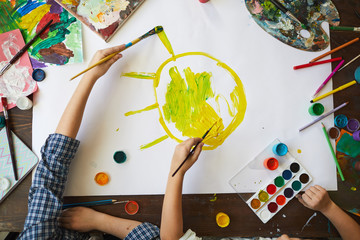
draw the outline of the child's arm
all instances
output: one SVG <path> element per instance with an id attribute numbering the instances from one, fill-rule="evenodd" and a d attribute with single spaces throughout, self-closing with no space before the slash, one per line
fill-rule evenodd
<path id="1" fill-rule="evenodd" d="M 118 60 L 122 55 L 118 54 L 111 59 L 106 62 L 95 67 L 86 73 L 79 83 L 63 114 L 56 130 L 56 134 L 57 133 L 67 136 L 71 138 L 75 138 L 80 127 L 83 115 L 87 100 L 93 87 L 96 82 L 101 76 L 105 74 L 112 64 Z M 89 66 L 94 64 L 103 58 L 113 53 L 114 52 L 119 51 L 125 48 L 125 45 L 122 45 L 98 51 L 94 56 Z"/>
<path id="2" fill-rule="evenodd" d="M 203 143 L 200 143 L 197 147 L 194 153 L 184 164 L 174 177 L 171 176 L 174 172 L 180 165 L 187 156 L 194 145 L 203 140 L 200 138 L 192 138 L 194 139 L 189 139 L 178 145 L 175 150 L 172 161 L 165 194 L 163 205 L 161 222 L 160 235 L 162 240 L 176 240 L 180 238 L 184 235 L 183 230 L 182 203 L 182 185 L 185 173 L 196 161 L 202 149 Z"/>
<path id="3" fill-rule="evenodd" d="M 94 68 L 87 73 L 80 82 L 63 115 L 57 128 L 56 133 L 49 136 L 41 150 L 41 160 L 38 166 L 29 192 L 28 209 L 28 214 L 24 226 L 24 231 L 20 234 L 19 239 L 63 239 L 64 231 L 59 228 L 57 217 L 60 216 L 62 209 L 62 200 L 70 164 L 75 155 L 79 145 L 79 141 L 74 139 L 76 137 L 82 118 L 87 99 L 93 86 L 98 78 L 105 74 L 111 65 L 122 56 L 118 55 L 108 61 Z M 109 54 L 122 49 L 124 45 L 96 52 L 92 62 L 97 61 Z M 81 234 L 73 232 L 72 234 L 74 239 L 82 239 Z"/>
<path id="4" fill-rule="evenodd" d="M 316 185 L 311 187 L 303 194 L 298 196 L 299 201 L 306 207 L 314 210 L 319 211 L 325 215 L 332 223 L 336 228 L 343 240 L 356 240 L 360 239 L 360 226 L 347 214 L 331 200 L 326 190 L 320 186 Z"/>

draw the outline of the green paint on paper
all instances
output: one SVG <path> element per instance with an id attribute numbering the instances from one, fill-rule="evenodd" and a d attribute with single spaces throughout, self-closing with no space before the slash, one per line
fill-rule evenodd
<path id="1" fill-rule="evenodd" d="M 133 72 L 128 72 L 130 73 L 125 73 L 121 75 L 123 76 L 135 78 L 144 79 L 154 79 L 156 78 L 156 74 L 155 73 L 151 73 L 139 72 L 141 73 Z"/>
<path id="2" fill-rule="evenodd" d="M 166 121 L 175 123 L 175 127 L 182 133 L 186 133 L 191 131 L 202 116 L 206 115 L 207 107 L 206 99 L 214 97 L 214 93 L 211 87 L 211 83 L 210 79 L 212 75 L 206 72 L 194 74 L 189 67 L 184 70 L 185 76 L 185 81 L 178 71 L 177 67 L 173 67 L 168 71 L 172 81 L 169 83 L 165 97 L 166 98 L 166 102 L 163 107 L 164 115 Z M 221 118 L 218 115 L 217 118 Z"/>
<path id="3" fill-rule="evenodd" d="M 157 33 L 157 34 L 160 39 L 161 40 L 163 44 L 171 55 L 172 55 L 174 59 L 175 57 L 175 56 L 170 42 L 167 37 L 165 33 L 165 31 L 161 31 L 163 32 Z"/>
<path id="4" fill-rule="evenodd" d="M 68 36 L 66 38 L 65 43 L 68 49 L 71 49 L 73 52 L 74 57 L 73 61 L 76 62 L 81 62 L 83 61 L 82 42 L 77 40 L 82 38 L 81 26 L 81 22 L 80 21 L 76 21 L 68 27 L 68 29 L 70 32 Z"/>
<path id="5" fill-rule="evenodd" d="M 144 145 L 140 146 L 140 150 L 143 150 L 153 146 L 165 140 L 170 136 L 167 135 L 165 135 L 159 138 L 154 141 Z"/>
<path id="6" fill-rule="evenodd" d="M 341 138 L 338 142 L 336 146 L 337 151 L 344 153 L 354 158 L 356 158 L 360 153 L 360 142 L 353 139 L 353 137 L 347 133 L 344 133 Z"/>
<path id="7" fill-rule="evenodd" d="M 132 115 L 146 111 L 152 110 L 158 108 L 159 104 L 158 106 L 158 103 L 156 103 L 154 104 L 139 110 L 135 111 L 130 111 L 126 113 L 125 112 L 125 116 L 129 116 Z"/>

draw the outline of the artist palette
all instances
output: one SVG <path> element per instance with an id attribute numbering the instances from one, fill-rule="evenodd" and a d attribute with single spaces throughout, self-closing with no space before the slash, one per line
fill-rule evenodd
<path id="1" fill-rule="evenodd" d="M 248 205 L 260 219 L 264 223 L 268 222 L 276 214 L 292 199 L 312 181 L 312 177 L 306 170 L 289 152 L 283 156 L 276 155 L 271 151 L 272 147 L 279 143 L 277 139 L 272 143 L 252 161 L 245 166 L 241 171 L 230 180 L 230 184 L 240 196 Z M 269 170 L 259 164 L 264 160 L 264 159 L 272 157 L 278 159 L 279 165 L 276 170 Z M 241 186 L 246 182 L 251 185 L 257 184 L 259 187 L 255 194 L 251 195 L 238 191 Z M 250 183 L 247 179 L 251 176 L 249 175 L 257 177 L 262 180 L 257 180 L 252 179 Z"/>

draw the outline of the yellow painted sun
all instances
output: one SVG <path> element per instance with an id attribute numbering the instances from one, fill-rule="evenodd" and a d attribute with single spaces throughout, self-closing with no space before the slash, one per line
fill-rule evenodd
<path id="1" fill-rule="evenodd" d="M 155 73 L 131 72 L 123 74 L 123 76 L 151 80 L 153 81 L 153 88 L 156 100 L 154 104 L 142 109 L 126 113 L 125 117 L 146 111 L 157 109 L 160 115 L 159 122 L 165 131 L 166 134 L 151 142 L 140 147 L 141 149 L 145 149 L 155 145 L 170 137 L 180 143 L 187 138 L 196 137 L 200 137 L 212 126 L 214 126 L 204 140 L 205 145 L 202 149 L 209 150 L 214 149 L 221 145 L 230 134 L 240 125 L 244 118 L 247 104 L 244 89 L 241 81 L 237 74 L 226 64 L 206 53 L 202 52 L 190 52 L 174 55 L 171 45 L 163 30 L 158 36 L 172 56 L 160 65 Z M 192 62 L 198 62 L 202 66 L 192 66 L 191 68 L 186 65 L 191 58 Z M 191 69 L 196 69 L 199 71 L 195 72 Z"/>

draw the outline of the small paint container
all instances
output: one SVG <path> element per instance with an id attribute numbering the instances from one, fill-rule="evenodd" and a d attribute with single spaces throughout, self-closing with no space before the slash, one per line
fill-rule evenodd
<path id="1" fill-rule="evenodd" d="M 350 132 L 354 132 L 358 130 L 359 130 L 360 124 L 358 120 L 356 119 L 349 119 L 348 122 L 347 126 L 347 130 Z"/>
<path id="2" fill-rule="evenodd" d="M 100 173 L 97 173 L 94 179 L 96 183 L 100 185 L 101 186 L 105 185 L 109 182 L 109 178 L 108 174 L 107 174 L 103 172 L 98 172 Z"/>
<path id="3" fill-rule="evenodd" d="M 2 116 L 0 116 L 0 128 L 4 127 L 5 125 L 5 118 Z"/>
<path id="4" fill-rule="evenodd" d="M 138 211 L 139 210 L 139 206 L 137 202 L 133 201 L 128 201 L 125 206 L 125 210 L 127 214 L 131 215 L 135 215 Z"/>
<path id="5" fill-rule="evenodd" d="M 210 0 L 198 0 L 202 3 L 206 3 Z"/>
<path id="6" fill-rule="evenodd" d="M 336 116 L 334 120 L 335 127 L 336 125 L 339 128 L 345 128 L 343 127 L 347 126 L 348 122 L 348 118 L 345 115 L 341 114 L 337 116 Z"/>
<path id="7" fill-rule="evenodd" d="M 25 96 L 21 96 L 23 97 L 19 97 L 16 101 L 16 104 L 19 109 L 24 110 L 28 110 L 32 108 L 33 104 L 31 100 L 27 97 Z"/>
<path id="8" fill-rule="evenodd" d="M 359 130 L 353 133 L 353 139 L 356 141 L 360 141 L 360 130 Z"/>
<path id="9" fill-rule="evenodd" d="M 9 189 L 10 185 L 10 183 L 9 179 L 8 179 L 4 177 L 0 177 L 0 191 L 7 191 L 5 190 Z"/>
<path id="10" fill-rule="evenodd" d="M 219 227 L 224 228 L 228 226 L 230 222 L 230 219 L 228 215 L 222 212 L 219 212 L 216 216 L 216 222 Z"/>
<path id="11" fill-rule="evenodd" d="M 274 145 L 272 149 L 273 153 L 279 156 L 284 156 L 288 151 L 288 147 L 283 143 L 279 143 L 275 145 Z"/>
<path id="12" fill-rule="evenodd" d="M 331 127 L 328 131 L 329 137 L 332 139 L 337 139 L 340 135 L 340 129 L 336 127 Z"/>
<path id="13" fill-rule="evenodd" d="M 320 103 L 315 103 L 311 105 L 308 110 L 309 114 L 313 116 L 321 116 L 319 115 L 323 114 L 324 110 L 324 106 Z"/>
<path id="14" fill-rule="evenodd" d="M 39 82 L 44 80 L 46 76 L 45 72 L 41 69 L 35 69 L 32 74 L 32 77 L 34 80 Z"/>
<path id="15" fill-rule="evenodd" d="M 120 164 L 125 162 L 127 158 L 126 154 L 124 154 L 126 153 L 122 151 L 118 151 L 114 153 L 113 158 L 116 163 Z"/>
<path id="16" fill-rule="evenodd" d="M 278 160 L 275 158 L 272 157 L 270 158 L 265 159 L 263 163 L 265 167 L 266 168 L 270 170 L 274 170 L 278 168 L 279 164 Z"/>

